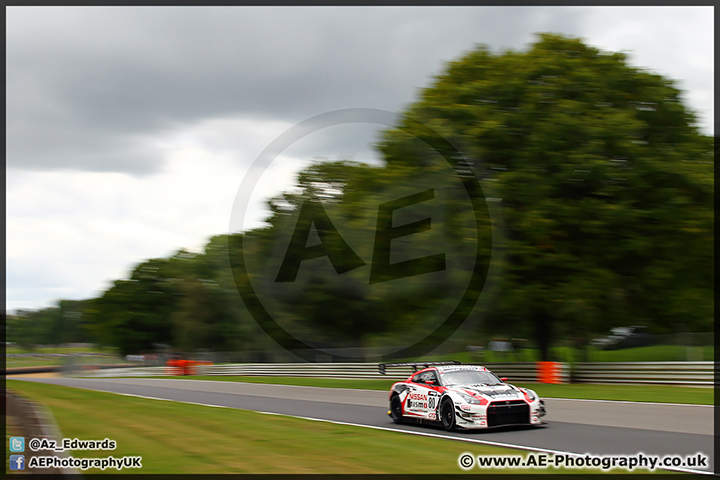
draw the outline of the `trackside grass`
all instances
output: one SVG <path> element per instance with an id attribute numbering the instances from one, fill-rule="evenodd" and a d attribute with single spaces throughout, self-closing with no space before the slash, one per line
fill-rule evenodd
<path id="1" fill-rule="evenodd" d="M 668 361 L 672 362 L 685 361 L 714 361 L 714 345 L 688 347 L 679 345 L 654 345 L 652 346 L 638 347 L 615 350 L 604 350 L 591 346 L 587 348 L 586 357 L 583 357 L 577 349 L 565 346 L 558 346 L 550 348 L 550 360 L 572 363 L 585 361 L 594 362 L 647 362 Z M 466 363 L 518 362 L 523 361 L 540 361 L 541 357 L 539 349 L 523 348 L 512 352 L 483 351 L 479 354 L 465 351 L 447 354 L 431 355 L 424 356 L 420 359 L 405 359 L 402 361 L 438 361 L 457 360 Z"/>
<path id="2" fill-rule="evenodd" d="M 16 436 L 20 436 L 20 431 L 18 427 L 15 423 L 13 417 L 6 416 L 5 418 L 6 422 L 5 427 L 6 452 L 10 452 L 10 437 Z M 9 456 L 5 463 L 5 474 L 15 473 L 10 469 Z"/>
<path id="3" fill-rule="evenodd" d="M 42 347 L 29 350 L 16 345 L 10 345 L 6 347 L 6 368 L 50 366 L 65 365 L 70 361 L 76 364 L 94 364 L 125 363 L 125 359 L 118 355 L 115 349 L 107 347 L 105 348 L 65 347 L 61 346 L 53 347 Z M 101 353 L 105 355 L 85 356 L 77 356 L 71 359 L 66 356 L 57 356 L 57 354 L 65 355 L 80 354 L 86 353 Z M 29 356 L 14 357 L 13 354 L 23 354 Z"/>
<path id="4" fill-rule="evenodd" d="M 529 455 L 517 450 L 347 426 L 237 410 L 131 397 L 59 386 L 8 380 L 7 387 L 48 406 L 52 412 L 64 437 L 88 440 L 108 438 L 117 442 L 117 448 L 112 452 L 92 451 L 71 452 L 74 457 L 142 456 L 142 470 L 122 470 L 123 473 L 207 474 L 218 473 L 324 473 L 331 474 L 354 473 L 369 473 L 444 474 L 465 472 L 457 465 L 460 455 L 467 452 L 473 455 Z M 577 470 L 546 468 L 480 469 L 476 467 L 466 473 L 581 473 Z M 84 473 L 100 473 L 100 470 L 89 470 Z M 594 473 L 598 470 L 582 470 L 583 473 Z M 627 473 L 617 469 L 612 473 Z"/>
<path id="5" fill-rule="evenodd" d="M 714 405 L 714 389 L 710 387 L 692 387 L 649 385 L 610 385 L 580 384 L 562 385 L 531 383 L 517 383 L 521 386 L 533 389 L 542 397 L 551 398 L 586 399 L 666 403 Z"/>
<path id="6" fill-rule="evenodd" d="M 535 390 L 541 397 L 552 398 L 587 399 L 673 403 L 713 405 L 714 389 L 708 388 L 649 385 L 606 385 L 584 384 L 560 385 L 550 384 L 514 382 L 510 378 L 509 383 Z M 322 387 L 364 389 L 388 391 L 395 381 L 380 379 L 345 379 L 294 377 L 229 376 L 219 375 L 209 375 L 207 376 L 169 376 L 164 378 L 196 379 L 203 380 L 228 381 Z"/>

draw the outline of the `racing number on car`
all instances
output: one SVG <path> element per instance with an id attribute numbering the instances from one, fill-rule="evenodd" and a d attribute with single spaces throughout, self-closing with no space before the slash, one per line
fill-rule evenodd
<path id="1" fill-rule="evenodd" d="M 428 407 L 431 411 L 432 410 L 435 408 L 435 396 L 430 396 L 428 400 Z"/>

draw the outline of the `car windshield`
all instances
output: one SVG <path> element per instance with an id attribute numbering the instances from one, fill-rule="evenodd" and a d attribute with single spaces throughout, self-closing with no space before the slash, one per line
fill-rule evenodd
<path id="1" fill-rule="evenodd" d="M 467 370 L 448 372 L 440 374 L 443 386 L 460 385 L 469 385 L 486 384 L 490 385 L 503 383 L 500 379 L 490 372 L 486 371 Z"/>

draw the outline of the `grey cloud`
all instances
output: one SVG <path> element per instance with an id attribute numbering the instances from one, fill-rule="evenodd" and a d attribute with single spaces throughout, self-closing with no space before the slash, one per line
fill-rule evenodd
<path id="1" fill-rule="evenodd" d="M 266 7 L 151 7 L 33 8 L 11 7 L 7 9 L 7 165 L 12 168 L 39 169 L 65 168 L 145 174 L 162 167 L 161 154 L 148 146 L 150 137 L 209 118 L 227 117 L 298 122 L 320 113 L 341 108 L 365 107 L 399 111 L 415 99 L 419 89 L 428 85 L 444 64 L 481 42 L 497 49 L 519 49 L 534 40 L 534 31 L 561 31 L 575 35 L 591 11 L 578 8 L 477 7 L 473 8 Z"/>

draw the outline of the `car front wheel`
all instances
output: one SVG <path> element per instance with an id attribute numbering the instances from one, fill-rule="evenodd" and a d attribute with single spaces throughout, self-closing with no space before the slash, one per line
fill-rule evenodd
<path id="1" fill-rule="evenodd" d="M 440 408 L 440 418 L 444 429 L 451 432 L 455 427 L 455 411 L 454 402 L 447 396 L 442 402 Z"/>
<path id="2" fill-rule="evenodd" d="M 401 402 L 399 396 L 396 394 L 391 397 L 390 407 L 391 417 L 393 421 L 397 424 L 403 423 L 403 420 Z"/>

